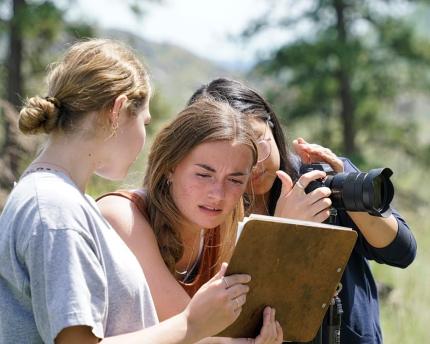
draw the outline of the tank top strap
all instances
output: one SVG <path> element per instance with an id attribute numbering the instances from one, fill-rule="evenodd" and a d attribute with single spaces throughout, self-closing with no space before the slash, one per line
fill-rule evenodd
<path id="1" fill-rule="evenodd" d="M 95 200 L 97 201 L 107 196 L 117 196 L 125 198 L 131 201 L 138 209 L 142 214 L 144 216 L 145 220 L 149 222 L 149 217 L 147 211 L 146 197 L 145 192 L 144 190 L 139 189 L 137 190 L 118 190 L 113 192 L 109 192 L 102 195 Z"/>
<path id="2" fill-rule="evenodd" d="M 204 241 L 204 245 L 202 255 L 199 264 L 198 269 L 192 281 L 188 282 L 178 281 L 189 295 L 191 297 L 195 294 L 200 287 L 214 276 L 218 270 L 219 266 L 220 233 L 220 227 L 207 231 L 205 235 Z"/>

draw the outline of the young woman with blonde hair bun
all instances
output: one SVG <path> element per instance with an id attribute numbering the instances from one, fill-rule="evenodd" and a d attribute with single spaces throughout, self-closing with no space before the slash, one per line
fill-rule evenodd
<path id="1" fill-rule="evenodd" d="M 91 175 L 96 174 L 109 179 L 123 179 L 145 142 L 145 126 L 150 122 L 149 103 L 151 92 L 147 71 L 127 47 L 113 41 L 96 39 L 74 44 L 59 63 L 53 65 L 49 73 L 47 97 L 33 97 L 27 100 L 20 113 L 19 126 L 22 132 L 28 134 L 47 133 L 47 141 L 41 152 L 25 171 L 9 196 L 0 218 L 0 343 L 97 343 L 101 340 L 105 343 L 191 343 L 221 331 L 237 318 L 245 301 L 250 276 L 245 275 L 223 276 L 226 268 L 225 263 L 213 278 L 201 288 L 183 311 L 158 325 L 158 319 L 146 279 L 137 259 L 101 214 L 92 198 L 84 193 Z"/>

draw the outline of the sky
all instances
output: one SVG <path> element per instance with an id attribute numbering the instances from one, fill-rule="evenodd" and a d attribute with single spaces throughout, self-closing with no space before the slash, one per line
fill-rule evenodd
<path id="1" fill-rule="evenodd" d="M 163 4 L 149 6 L 144 17 L 139 20 L 127 8 L 125 0 L 78 0 L 79 9 L 76 13 L 103 28 L 114 28 L 125 29 L 152 41 L 171 43 L 183 47 L 200 56 L 224 63 L 241 63 L 248 64 L 253 62 L 257 53 L 266 52 L 284 40 L 283 36 L 279 34 L 271 34 L 270 38 L 264 37 L 247 44 L 241 43 L 237 40 L 233 40 L 232 37 L 237 37 L 249 21 L 264 12 L 268 2 L 261 0 L 164 0 Z"/>

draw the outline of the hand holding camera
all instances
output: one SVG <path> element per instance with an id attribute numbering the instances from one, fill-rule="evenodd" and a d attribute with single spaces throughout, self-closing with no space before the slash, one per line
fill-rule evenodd
<path id="1" fill-rule="evenodd" d="M 315 170 L 301 176 L 299 180 L 294 184 L 290 176 L 283 171 L 277 171 L 277 176 L 282 182 L 282 190 L 276 205 L 274 216 L 283 217 L 307 221 L 322 222 L 326 220 L 330 215 L 331 199 L 330 201 L 331 190 L 326 187 L 317 188 L 309 194 L 305 193 L 305 189 L 309 184 L 318 180 L 322 180 L 326 175 L 325 171 Z"/>
<path id="2" fill-rule="evenodd" d="M 319 145 L 307 143 L 304 139 L 300 138 L 293 142 L 296 151 L 304 164 L 300 166 L 300 177 L 295 184 L 285 172 L 281 171 L 276 172 L 283 186 L 275 211 L 275 216 L 320 222 L 327 220 L 330 216 L 332 209 L 360 212 L 367 212 L 371 215 L 382 217 L 388 217 L 391 213 L 390 206 L 394 193 L 393 185 L 389 179 L 393 172 L 388 168 L 372 169 L 368 173 L 358 172 L 344 173 L 343 162 L 330 150 Z"/>
<path id="3" fill-rule="evenodd" d="M 300 138 L 293 142 L 296 151 L 301 158 L 304 164 L 300 169 L 300 175 L 304 176 L 313 171 L 318 170 L 325 172 L 327 177 L 315 180 L 305 186 L 305 192 L 308 194 L 321 187 L 328 187 L 331 191 L 331 195 L 332 207 L 339 210 L 344 210 L 358 212 L 367 212 L 371 215 L 382 217 L 388 217 L 391 213 L 390 206 L 394 193 L 394 188 L 392 183 L 389 179 L 393 172 L 388 168 L 373 169 L 368 172 L 356 172 L 344 173 L 344 168 L 343 163 L 331 150 L 315 144 L 309 144 L 304 139 Z"/>

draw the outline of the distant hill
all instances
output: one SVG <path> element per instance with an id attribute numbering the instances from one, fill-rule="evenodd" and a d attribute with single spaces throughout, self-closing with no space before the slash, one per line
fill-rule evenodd
<path id="1" fill-rule="evenodd" d="M 97 34 L 98 37 L 103 37 L 117 39 L 130 45 L 140 54 L 150 70 L 153 83 L 157 92 L 159 92 L 164 101 L 170 104 L 172 109 L 175 113 L 182 109 L 188 99 L 197 88 L 203 84 L 217 77 L 226 77 L 242 79 L 242 75 L 238 72 L 234 72 L 226 68 L 217 65 L 212 61 L 197 56 L 183 48 L 171 44 L 151 42 L 129 32 L 117 30 L 106 30 Z"/>

